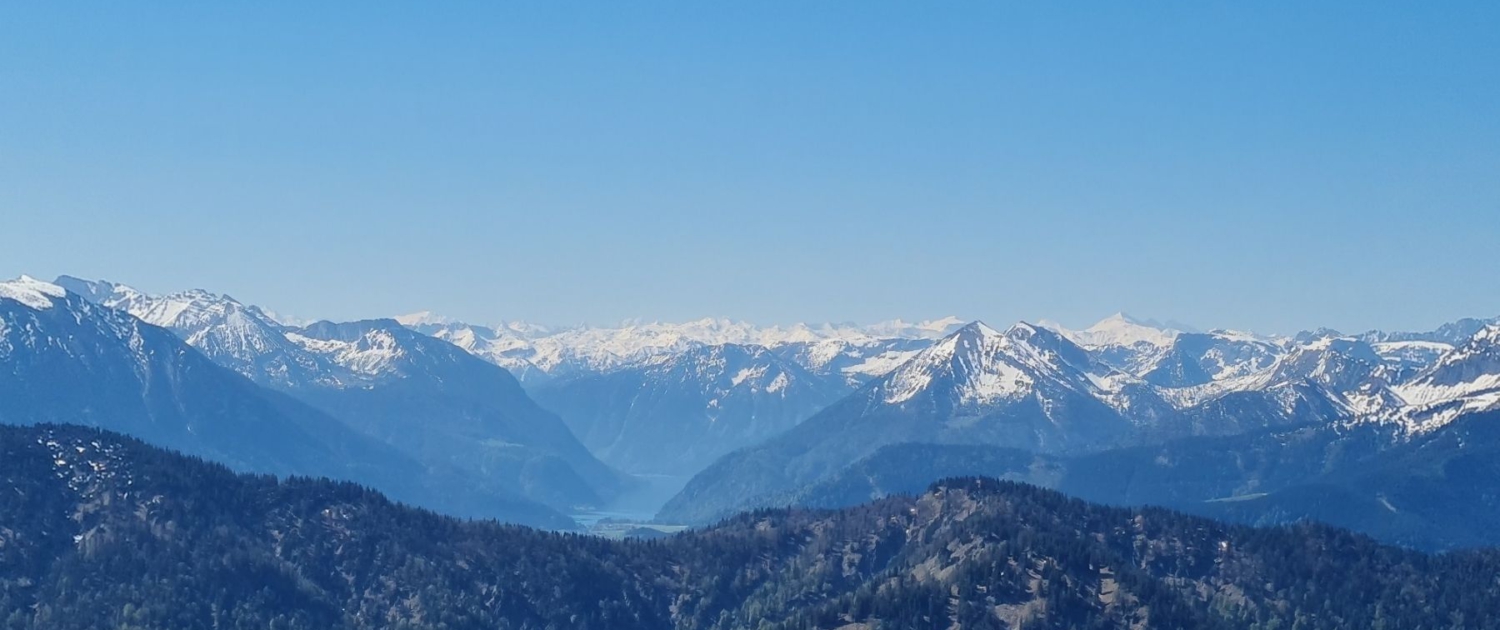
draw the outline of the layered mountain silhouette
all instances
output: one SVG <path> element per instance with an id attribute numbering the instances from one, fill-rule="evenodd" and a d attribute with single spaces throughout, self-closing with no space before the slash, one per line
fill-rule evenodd
<path id="1" fill-rule="evenodd" d="M 63 630 L 118 626 L 200 629 L 231 627 L 334 628 L 416 627 L 485 628 L 740 629 L 838 627 L 1055 627 L 1060 628 L 1425 627 L 1436 619 L 1463 628 L 1500 628 L 1492 613 L 1500 601 L 1494 579 L 1500 560 L 1492 551 L 1430 555 L 1379 545 L 1364 537 L 1317 524 L 1255 530 L 1157 509 L 1108 508 L 1032 487 L 981 478 L 947 479 L 918 493 L 837 510 L 774 510 L 741 515 L 713 527 L 654 541 L 614 541 L 453 519 L 401 506 L 351 483 L 235 475 L 221 466 L 169 453 L 96 428 L 45 426 L 0 429 L 0 610 L 8 628 Z"/>
<path id="2" fill-rule="evenodd" d="M 104 307 L 52 284 L 25 278 L 0 284 L 0 361 L 6 378 L 0 379 L 0 421 L 8 424 L 71 423 L 105 428 L 226 464 L 238 470 L 281 475 L 323 476 L 369 484 L 405 501 L 458 514 L 491 517 L 553 527 L 571 527 L 571 520 L 498 484 L 479 479 L 453 467 L 427 465 L 291 396 L 262 388 L 240 374 L 223 367 L 170 332 L 118 310 Z"/>
<path id="3" fill-rule="evenodd" d="M 326 412 L 361 433 L 393 447 L 426 465 L 456 468 L 518 494 L 563 509 L 607 504 L 629 481 L 593 457 L 557 417 L 536 405 L 508 372 L 449 343 L 413 331 L 390 319 L 343 323 L 319 322 L 301 327 L 282 326 L 256 307 L 244 305 L 228 296 L 199 291 L 153 297 L 123 285 L 63 278 L 58 282 L 111 308 L 117 308 L 170 330 L 221 365 Z"/>

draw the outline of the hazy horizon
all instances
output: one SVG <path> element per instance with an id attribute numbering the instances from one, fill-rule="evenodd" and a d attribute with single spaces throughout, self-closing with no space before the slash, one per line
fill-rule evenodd
<path id="1" fill-rule="evenodd" d="M 650 325 L 681 325 L 708 321 L 765 328 L 805 325 L 813 328 L 850 326 L 868 329 L 895 325 L 918 326 L 943 323 L 948 320 L 959 323 L 981 322 L 1002 328 L 1021 323 L 1079 331 L 1120 318 L 1145 326 L 1189 332 L 1221 331 L 1254 333 L 1260 335 L 1287 336 L 1334 327 L 1313 324 L 1286 331 L 1246 329 L 1191 322 L 1169 317 L 1154 317 L 1121 311 L 1117 311 L 1084 321 L 1063 321 L 1043 315 L 1009 320 L 966 316 L 954 313 L 913 318 L 893 318 L 881 320 L 820 320 L 756 321 L 727 314 L 711 314 L 681 319 L 638 317 L 599 322 L 553 322 L 511 318 L 463 319 L 427 309 L 403 313 L 368 314 L 345 318 L 305 316 L 280 310 L 274 306 L 240 299 L 232 294 L 209 287 L 190 287 L 159 291 L 110 278 L 90 278 L 69 274 L 46 276 L 19 274 L 49 282 L 66 275 L 84 281 L 106 281 L 130 287 L 159 297 L 198 289 L 219 294 L 262 309 L 285 324 L 303 325 L 321 321 L 350 321 L 380 319 L 412 320 L 402 322 L 409 325 L 450 323 L 497 327 L 507 324 L 527 324 L 557 331 L 581 328 L 608 329 Z M 1355 335 L 1375 330 L 1390 332 L 1427 332 L 1462 319 L 1492 319 L 1500 316 L 1480 313 L 1457 315 L 1425 327 L 1405 329 L 1395 328 L 1335 329 L 1339 333 Z"/>

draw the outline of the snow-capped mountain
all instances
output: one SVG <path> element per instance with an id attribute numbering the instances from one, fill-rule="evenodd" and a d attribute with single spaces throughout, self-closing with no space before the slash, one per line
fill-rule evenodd
<path id="1" fill-rule="evenodd" d="M 1019 324 L 1001 333 L 976 322 L 922 350 L 895 370 L 766 444 L 727 455 L 694 478 L 662 512 L 666 518 L 698 519 L 735 506 L 775 504 L 775 498 L 851 464 L 882 446 L 904 442 L 993 444 L 1044 453 L 1069 454 L 1105 450 L 1117 445 L 1166 443 L 1188 436 L 1230 436 L 1308 430 L 1341 444 L 1343 432 L 1359 427 L 1358 448 L 1370 452 L 1396 447 L 1407 436 L 1430 434 L 1464 416 L 1500 409 L 1500 326 L 1487 326 L 1448 352 L 1438 334 L 1398 333 L 1352 337 L 1325 330 L 1286 339 L 1227 332 L 1191 333 L 1141 330 L 1142 325 L 1117 316 L 1087 336 Z M 1140 363 L 1120 357 L 1157 355 L 1134 375 L 1118 367 Z M 1254 447 L 1260 452 L 1276 444 L 1274 439 Z"/>
<path id="2" fill-rule="evenodd" d="M 420 464 L 396 449 L 364 436 L 332 417 L 290 397 L 263 388 L 231 370 L 221 367 L 171 333 L 121 311 L 98 305 L 55 284 L 25 278 L 0 284 L 0 403 L 0 422 L 11 424 L 67 423 L 95 426 L 130 434 L 152 443 L 221 462 L 239 470 L 288 475 L 325 476 L 368 484 L 409 502 L 456 513 L 513 520 L 552 527 L 566 526 L 566 518 L 481 479 Z"/>
<path id="3" fill-rule="evenodd" d="M 772 347 L 772 351 L 820 377 L 844 383 L 851 391 L 860 386 L 893 370 L 933 343 L 929 338 L 870 338 L 837 338 L 806 342 L 790 342 Z"/>
<path id="4" fill-rule="evenodd" d="M 1464 344 L 1488 326 L 1500 325 L 1500 317 L 1486 319 L 1474 318 L 1464 318 L 1444 324 L 1431 331 L 1392 331 L 1372 330 L 1356 335 L 1348 335 L 1326 328 L 1300 333 L 1292 341 L 1297 344 L 1304 344 L 1331 337 L 1352 337 L 1369 344 L 1395 371 L 1391 374 L 1392 382 L 1408 380 L 1432 365 L 1456 347 Z"/>
<path id="5" fill-rule="evenodd" d="M 762 327 L 726 319 L 706 319 L 679 324 L 631 323 L 611 328 L 582 327 L 557 329 L 512 322 L 492 328 L 456 322 L 424 312 L 397 319 L 416 330 L 441 338 L 516 374 L 546 407 L 560 414 L 591 450 L 610 463 L 630 472 L 675 475 L 690 475 L 723 453 L 763 440 L 795 424 L 841 396 L 896 367 L 954 327 L 954 318 L 914 323 L 896 321 L 867 326 L 825 324 Z M 662 445 L 671 445 L 668 456 L 662 456 Z"/>
<path id="6" fill-rule="evenodd" d="M 1469 326 L 1456 322 L 1431 333 L 1368 333 L 1349 337 L 1327 329 L 1305 333 L 1259 354 L 1261 362 L 1275 353 L 1274 362 L 1265 369 L 1182 388 L 1164 388 L 1162 393 L 1181 406 L 1197 405 L 1226 396 L 1279 395 L 1287 409 L 1301 409 L 1287 415 L 1316 422 L 1340 420 L 1346 423 L 1394 423 L 1407 432 L 1429 431 L 1461 415 L 1494 409 L 1500 395 L 1492 395 L 1500 386 L 1500 355 L 1495 332 L 1500 326 L 1482 328 L 1456 348 L 1436 339 Z M 1369 339 L 1399 339 L 1370 343 Z"/>
<path id="7" fill-rule="evenodd" d="M 165 327 L 217 363 L 315 406 L 359 431 L 395 447 L 429 465 L 456 468 L 485 477 L 517 493 L 560 508 L 602 504 L 622 488 L 623 479 L 587 452 L 558 418 L 537 406 L 506 371 L 449 343 L 419 333 L 390 319 L 338 324 L 323 321 L 299 328 L 280 325 L 256 307 L 244 305 L 228 296 L 197 290 L 155 297 L 123 285 L 63 278 L 61 282 L 104 304 Z"/>
<path id="8" fill-rule="evenodd" d="M 1413 340 L 1409 341 L 1387 341 L 1370 343 L 1371 347 L 1381 356 L 1392 371 L 1392 381 L 1403 381 L 1413 377 L 1418 373 L 1436 363 L 1446 354 L 1454 350 L 1454 345 L 1439 341 L 1430 341 Z"/>
<path id="9" fill-rule="evenodd" d="M 189 451 L 210 454 L 221 461 L 247 469 L 292 468 L 317 460 L 311 456 L 304 462 L 298 453 L 277 453 L 276 446 L 261 439 L 239 444 L 227 437 L 254 433 L 254 426 L 274 427 L 293 436 L 304 433 L 279 413 L 276 397 L 262 395 L 251 383 L 220 369 L 169 333 L 116 310 L 100 307 L 56 285 L 23 276 L 20 280 L 0 282 L 0 358 L 9 377 L 0 380 L 4 410 L 0 416 L 10 423 L 73 422 L 108 427 Z M 315 413 L 306 413 L 308 423 L 325 422 L 318 430 L 333 433 L 341 425 Z M 307 437 L 307 450 L 316 451 L 317 440 Z M 221 396 L 222 400 L 205 399 L 204 395 Z M 199 413 L 210 409 L 224 413 Z"/>
<path id="10" fill-rule="evenodd" d="M 1305 382 L 1318 386 L 1334 401 L 1348 408 L 1351 415 L 1371 414 L 1401 406 L 1402 400 L 1390 390 L 1392 370 L 1385 360 L 1372 346 L 1358 339 L 1345 337 L 1330 337 L 1292 348 L 1270 371 L 1270 384 Z"/>
<path id="11" fill-rule="evenodd" d="M 527 383 L 577 374 L 598 373 L 648 364 L 654 360 L 702 346 L 753 345 L 775 350 L 817 374 L 842 374 L 850 383 L 861 383 L 909 358 L 912 346 L 924 345 L 956 329 L 956 317 L 913 323 L 898 320 L 865 326 L 841 324 L 762 326 L 720 318 L 709 318 L 683 323 L 629 322 L 617 327 L 577 327 L 556 329 L 511 321 L 495 327 L 460 323 L 425 312 L 396 318 L 414 329 L 446 340 L 511 371 Z"/>
<path id="12" fill-rule="evenodd" d="M 1118 312 L 1082 330 L 1069 330 L 1051 322 L 1043 322 L 1041 326 L 1059 332 L 1074 342 L 1087 347 L 1100 347 L 1113 346 L 1126 347 L 1138 345 L 1161 347 L 1170 344 L 1173 339 L 1184 331 L 1150 320 L 1139 319 L 1122 312 Z"/>
<path id="13" fill-rule="evenodd" d="M 17 279 L 9 281 L 0 281 L 0 300 L 10 300 L 28 308 L 40 311 L 50 309 L 66 296 L 66 291 L 57 285 L 38 280 L 29 276 L 23 275 Z"/>
<path id="14" fill-rule="evenodd" d="M 813 374 L 759 345 L 720 344 L 699 346 L 634 367 L 556 379 L 532 389 L 540 404 L 560 414 L 580 439 L 604 461 L 629 472 L 681 476 L 694 474 L 713 460 L 733 450 L 756 443 L 784 431 L 847 393 L 841 382 L 832 382 Z"/>
<path id="15" fill-rule="evenodd" d="M 1403 405 L 1391 389 L 1392 379 L 1399 371 L 1365 342 L 1352 337 L 1303 335 L 1298 342 L 1283 340 L 1280 345 L 1246 335 L 1216 333 L 1183 335 L 1174 348 L 1144 376 L 1158 386 L 1158 392 L 1201 423 L 1219 425 L 1215 433 L 1232 433 L 1259 427 L 1344 421 Z"/>
<path id="16" fill-rule="evenodd" d="M 534 337 L 546 335 L 546 329 L 522 324 L 504 324 L 493 328 L 468 324 L 430 315 L 425 313 L 394 318 L 400 323 L 417 331 L 451 343 L 482 359 L 503 367 L 523 383 L 538 383 L 549 379 L 549 374 L 529 359 L 537 353 L 530 340 Z"/>
<path id="17" fill-rule="evenodd" d="M 1393 389 L 1408 406 L 1387 415 L 1382 420 L 1396 420 L 1412 431 L 1428 431 L 1442 426 L 1465 414 L 1500 409 L 1500 325 L 1490 325 L 1479 330 L 1463 344 L 1446 354 L 1432 366 Z"/>
<path id="18" fill-rule="evenodd" d="M 900 319 L 877 323 L 862 328 L 857 331 L 871 337 L 889 339 L 925 339 L 932 340 L 939 339 L 948 335 L 965 325 L 965 321 L 957 317 L 950 316 L 937 319 L 914 322 L 906 322 Z M 841 328 L 825 325 L 824 330 L 838 330 Z M 851 327 L 844 326 L 842 330 L 848 331 Z"/>
<path id="19" fill-rule="evenodd" d="M 1156 322 L 1137 319 L 1123 313 L 1117 313 L 1081 330 L 1073 331 L 1052 322 L 1042 322 L 1041 327 L 1051 329 L 1092 352 L 1103 362 L 1131 373 L 1138 373 L 1168 350 L 1183 331 Z"/>
<path id="20" fill-rule="evenodd" d="M 958 410 L 978 409 L 1032 395 L 1042 388 L 1058 388 L 1092 393 L 1106 372 L 1082 349 L 1047 331 L 1022 323 L 1002 333 L 975 321 L 933 345 L 883 378 L 875 388 L 886 404 L 906 404 L 917 400 Z"/>
<path id="21" fill-rule="evenodd" d="M 764 444 L 730 453 L 696 476 L 663 511 L 664 517 L 694 519 L 749 497 L 785 492 L 838 470 L 884 446 L 899 443 L 991 444 L 1052 453 L 1086 452 L 1134 443 L 1144 427 L 1154 430 L 1176 414 L 1146 383 L 1097 361 L 1089 352 L 1054 331 L 1022 323 L 1001 332 L 974 321 L 925 349 L 893 371 Z"/>
<path id="22" fill-rule="evenodd" d="M 1374 330 L 1358 335 L 1360 339 L 1372 344 L 1399 342 L 1426 342 L 1446 345 L 1451 347 L 1463 344 L 1487 327 L 1500 324 L 1500 317 L 1486 319 L 1476 318 L 1464 318 L 1444 324 L 1431 331 L 1419 332 L 1389 332 Z"/>
<path id="23" fill-rule="evenodd" d="M 1175 336 L 1168 348 L 1158 354 L 1155 359 L 1141 368 L 1140 376 L 1145 380 L 1159 386 L 1168 388 L 1191 387 L 1248 376 L 1271 368 L 1286 351 L 1285 346 L 1248 335 L 1224 331 L 1215 331 L 1206 333 L 1183 333 Z"/>
<path id="24" fill-rule="evenodd" d="M 1269 369 L 1287 350 L 1289 340 L 1230 330 L 1195 331 L 1182 324 L 1165 324 L 1117 313 L 1083 330 L 1074 331 L 1053 323 L 1043 323 L 1044 327 L 1054 330 L 1086 349 L 1100 361 L 1159 386 L 1169 388 L 1191 387 L 1248 376 Z"/>
<path id="25" fill-rule="evenodd" d="M 218 363 L 264 385 L 285 389 L 313 384 L 332 386 L 347 384 L 355 379 L 331 359 L 312 352 L 288 339 L 287 328 L 256 307 L 245 305 L 228 296 L 196 290 L 161 296 L 149 295 L 125 285 L 103 281 L 90 281 L 62 275 L 56 281 L 57 285 L 107 307 L 124 311 L 150 324 L 168 329 Z"/>
<path id="26" fill-rule="evenodd" d="M 844 467 L 884 446 L 906 442 L 994 445 L 1052 454 L 1079 454 L 1195 436 L 1229 435 L 1274 427 L 1345 420 L 1380 403 L 1397 404 L 1380 379 L 1386 364 L 1366 343 L 1333 339 L 1283 352 L 1269 342 L 1226 333 L 1104 334 L 1101 326 L 1094 347 L 1085 348 L 1063 333 L 1022 322 L 1002 332 L 975 321 L 928 347 L 891 372 L 764 445 L 729 454 L 693 479 L 663 512 L 669 518 L 694 518 L 706 515 L 698 506 L 724 505 L 724 500 L 713 498 L 782 493 Z M 1180 358 L 1190 356 L 1196 384 L 1188 387 L 1164 387 L 1109 365 L 1098 349 L 1138 344 Z M 1237 366 L 1252 360 L 1265 368 L 1253 371 Z M 1116 318 L 1130 330 L 1140 326 Z"/>

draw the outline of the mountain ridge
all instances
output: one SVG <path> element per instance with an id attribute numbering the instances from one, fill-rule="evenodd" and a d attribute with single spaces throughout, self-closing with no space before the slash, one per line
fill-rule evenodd
<path id="1" fill-rule="evenodd" d="M 1464 372 L 1468 385 L 1446 393 L 1437 412 L 1414 417 L 1412 403 L 1401 396 L 1400 369 L 1361 339 L 1327 335 L 1279 346 L 1237 335 L 1182 333 L 1162 340 L 1168 353 L 1186 343 L 1229 344 L 1263 368 L 1228 377 L 1201 369 L 1186 387 L 1166 387 L 1111 367 L 1105 357 L 1075 344 L 1065 334 L 1022 323 L 1002 333 L 977 321 L 926 348 L 906 363 L 785 434 L 753 448 L 732 453 L 699 474 L 664 507 L 658 518 L 696 522 L 794 490 L 855 463 L 884 445 L 905 442 L 975 443 L 1018 448 L 1046 454 L 1071 455 L 1196 436 L 1229 435 L 1279 427 L 1393 425 L 1406 432 L 1430 431 L 1462 414 L 1495 408 L 1500 392 L 1485 383 L 1500 382 L 1500 366 L 1486 350 L 1500 357 L 1500 328 L 1480 330 L 1464 354 L 1483 364 Z M 1201 347 L 1181 357 L 1207 356 Z M 1447 366 L 1441 361 L 1420 375 Z M 1184 369 L 1195 364 L 1179 359 Z"/>
<path id="2" fill-rule="evenodd" d="M 787 630 L 816 627 L 926 627 L 954 623 L 967 627 L 1300 627 L 1312 630 L 1353 627 L 1416 627 L 1439 617 L 1463 628 L 1500 628 L 1491 612 L 1500 602 L 1500 557 L 1491 551 L 1429 555 L 1376 544 L 1368 538 L 1316 524 L 1255 530 L 1153 508 L 1129 509 L 1093 505 L 1034 487 L 975 477 L 945 479 L 912 496 L 896 496 L 841 510 L 768 510 L 736 516 L 710 528 L 652 541 L 612 541 L 448 518 L 401 506 L 354 484 L 241 475 L 106 432 L 68 426 L 43 426 L 0 431 L 0 606 L 7 628 L 73 630 L 123 624 L 193 630 L 221 627 L 392 628 L 440 624 L 450 628 L 609 628 L 619 630 Z"/>
<path id="3" fill-rule="evenodd" d="M 117 308 L 166 327 L 220 365 L 319 409 L 349 426 L 431 466 L 457 468 L 559 509 L 605 505 L 630 482 L 597 460 L 571 435 L 560 419 L 535 404 L 507 371 L 448 343 L 413 331 L 388 318 L 342 323 L 322 321 L 296 328 L 273 321 L 258 307 L 244 305 L 230 297 L 197 289 L 156 297 L 120 284 L 64 278 L 64 284 L 80 288 L 109 308 Z"/>
<path id="4" fill-rule="evenodd" d="M 241 374 L 221 366 L 167 330 L 56 287 L 38 287 L 36 280 L 0 284 L 0 361 L 6 376 L 0 379 L 0 423 L 26 425 L 53 422 L 88 424 L 129 433 L 151 442 L 220 461 L 240 470 L 274 474 L 305 474 L 360 481 L 385 489 L 400 498 L 456 513 L 511 518 L 552 527 L 573 527 L 571 520 L 548 508 L 450 469 L 423 466 L 389 446 L 358 433 L 335 418 L 285 394 L 260 387 Z M 22 287 L 29 293 L 25 301 L 14 299 Z M 40 295 L 46 297 L 46 305 L 30 298 Z"/>

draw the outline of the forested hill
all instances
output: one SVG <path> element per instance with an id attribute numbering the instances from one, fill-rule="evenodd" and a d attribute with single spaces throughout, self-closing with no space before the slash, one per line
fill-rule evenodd
<path id="1" fill-rule="evenodd" d="M 392 503 L 363 487 L 329 481 L 236 475 L 222 467 L 159 450 L 118 435 L 78 427 L 0 427 L 0 629 L 293 628 L 662 628 L 1479 628 L 1500 627 L 1500 552 L 1472 552 L 1435 556 L 1378 545 L 1365 537 L 1316 525 L 1256 530 L 1163 511 L 1103 508 L 1032 487 L 974 478 L 947 480 L 918 497 L 895 497 L 841 511 L 788 510 L 747 513 L 708 529 L 657 541 L 614 541 L 448 518 Z"/>

